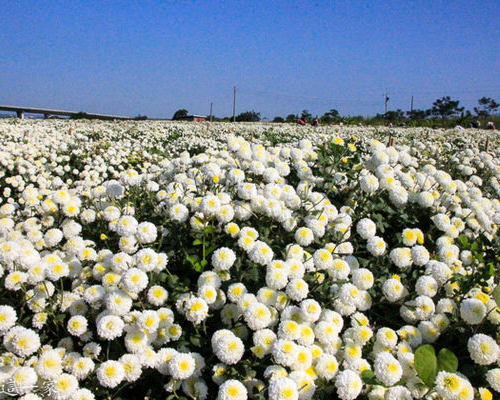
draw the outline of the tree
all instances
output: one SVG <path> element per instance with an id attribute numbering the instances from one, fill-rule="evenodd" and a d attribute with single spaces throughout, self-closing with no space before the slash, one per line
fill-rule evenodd
<path id="1" fill-rule="evenodd" d="M 330 111 L 326 112 L 320 119 L 321 122 L 326 123 L 336 122 L 340 120 L 340 116 L 339 112 L 335 109 L 330 109 Z"/>
<path id="2" fill-rule="evenodd" d="M 494 99 L 485 97 L 483 97 L 478 100 L 479 106 L 480 107 L 474 107 L 474 111 L 477 115 L 479 117 L 486 117 L 495 113 L 495 112 L 500 106 L 500 104 L 495 101 Z"/>
<path id="3" fill-rule="evenodd" d="M 459 100 L 451 100 L 450 96 L 446 96 L 438 99 L 433 103 L 433 106 L 429 112 L 433 115 L 438 116 L 442 119 L 444 119 L 455 116 L 464 111 L 464 107 L 458 107 L 459 103 Z"/>
<path id="4" fill-rule="evenodd" d="M 274 118 L 273 121 L 274 122 L 280 123 L 285 122 L 285 119 L 279 116 L 278 116 Z"/>
<path id="5" fill-rule="evenodd" d="M 294 114 L 289 114 L 288 116 L 287 114 L 285 121 L 288 122 L 296 122 L 296 121 L 298 118 L 298 116 Z"/>
<path id="6" fill-rule="evenodd" d="M 405 115 L 403 111 L 400 109 L 395 110 L 397 111 L 387 111 L 384 115 L 383 113 L 382 118 L 386 120 L 391 122 L 403 120 L 405 119 Z"/>
<path id="7" fill-rule="evenodd" d="M 178 109 L 174 114 L 172 118 L 174 120 L 181 119 L 179 118 L 186 117 L 188 114 L 188 110 L 184 109 Z"/>
<path id="8" fill-rule="evenodd" d="M 241 122 L 257 122 L 261 120 L 260 115 L 260 113 L 258 113 L 253 110 L 249 111 L 248 111 L 241 113 L 236 116 L 236 121 Z"/>
<path id="9" fill-rule="evenodd" d="M 407 117 L 412 120 L 422 120 L 426 118 L 429 114 L 429 112 L 425 110 L 418 109 L 414 109 L 414 110 L 406 112 Z"/>
<path id="10" fill-rule="evenodd" d="M 300 117 L 303 121 L 307 122 L 311 119 L 312 115 L 313 114 L 310 114 L 308 110 L 304 109 L 301 114 L 301 117 Z"/>

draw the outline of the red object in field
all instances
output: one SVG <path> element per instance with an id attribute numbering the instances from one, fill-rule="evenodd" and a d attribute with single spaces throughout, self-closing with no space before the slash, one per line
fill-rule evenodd
<path id="1" fill-rule="evenodd" d="M 296 122 L 301 125 L 305 125 L 305 121 L 301 119 L 300 119 Z"/>

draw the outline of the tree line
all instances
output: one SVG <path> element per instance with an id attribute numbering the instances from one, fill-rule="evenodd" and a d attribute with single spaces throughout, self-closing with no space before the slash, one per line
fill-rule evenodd
<path id="1" fill-rule="evenodd" d="M 342 123 L 347 124 L 388 125 L 423 126 L 446 127 L 457 125 L 466 126 L 485 126 L 487 122 L 495 122 L 500 126 L 500 117 L 496 113 L 500 106 L 493 98 L 485 97 L 478 99 L 478 105 L 471 111 L 460 107 L 460 100 L 454 100 L 448 95 L 434 101 L 429 109 L 415 109 L 404 112 L 400 109 L 388 111 L 382 114 L 377 114 L 373 117 L 353 116 L 342 116 L 337 109 L 331 109 L 320 116 L 313 116 L 306 108 L 300 114 L 289 114 L 285 117 L 277 116 L 271 121 L 281 123 L 296 123 L 300 120 L 305 123 L 334 124 Z M 235 120 L 239 122 L 261 122 L 261 113 L 251 110 L 236 115 Z M 173 116 L 174 120 L 188 115 L 188 111 L 184 108 L 175 112 Z M 213 121 L 233 121 L 232 117 L 217 118 L 213 116 Z"/>

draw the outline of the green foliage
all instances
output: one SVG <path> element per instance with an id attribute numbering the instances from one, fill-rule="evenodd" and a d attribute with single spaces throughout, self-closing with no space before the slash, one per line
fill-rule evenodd
<path id="1" fill-rule="evenodd" d="M 433 387 L 438 368 L 437 360 L 433 346 L 428 344 L 419 347 L 415 352 L 414 362 L 416 371 L 417 371 L 418 375 L 422 380 L 428 387 Z"/>
<path id="2" fill-rule="evenodd" d="M 494 99 L 486 97 L 483 97 L 478 100 L 479 106 L 480 107 L 474 107 L 474 111 L 477 115 L 479 117 L 487 117 L 495 113 L 496 111 L 500 106 L 500 104 L 495 101 Z"/>
<path id="3" fill-rule="evenodd" d="M 253 110 L 249 111 L 246 111 L 241 113 L 236 116 L 236 121 L 241 122 L 258 122 L 261 120 L 260 116 L 260 112 L 256 112 Z"/>
<path id="4" fill-rule="evenodd" d="M 421 346 L 415 351 L 414 364 L 418 375 L 426 385 L 427 387 L 432 388 L 437 374 L 440 371 L 444 371 L 453 373 L 457 371 L 458 367 L 458 360 L 454 353 L 445 348 L 440 350 L 437 357 L 433 346 L 429 344 L 426 344 Z"/>
<path id="5" fill-rule="evenodd" d="M 173 116 L 172 119 L 175 120 L 185 117 L 188 115 L 188 110 L 184 109 L 180 109 L 176 111 Z"/>
<path id="6" fill-rule="evenodd" d="M 434 102 L 432 107 L 430 111 L 431 115 L 438 116 L 442 119 L 448 118 L 454 116 L 464 111 L 464 107 L 459 107 L 460 100 L 451 100 L 450 96 L 446 96 L 438 99 Z"/>
<path id="7" fill-rule="evenodd" d="M 458 360 L 454 353 L 447 349 L 444 348 L 439 351 L 437 359 L 438 363 L 438 371 L 442 370 L 448 372 L 455 373 L 458 368 Z"/>

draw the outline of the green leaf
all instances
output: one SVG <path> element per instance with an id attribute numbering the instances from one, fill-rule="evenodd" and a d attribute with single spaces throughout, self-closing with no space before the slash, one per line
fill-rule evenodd
<path id="1" fill-rule="evenodd" d="M 197 347 L 201 347 L 199 346 L 201 345 L 200 338 L 195 336 L 191 336 L 190 340 L 191 344 Z"/>
<path id="2" fill-rule="evenodd" d="M 478 249 L 478 245 L 475 241 L 470 247 L 470 251 L 473 252 L 477 250 Z"/>
<path id="3" fill-rule="evenodd" d="M 197 262 L 198 262 L 198 258 L 196 256 L 190 255 L 192 256 L 187 256 L 186 258 L 194 267 Z"/>
<path id="4" fill-rule="evenodd" d="M 459 238 L 460 244 L 461 242 L 462 247 L 467 248 L 468 246 L 468 240 L 466 236 L 464 235 L 460 235 Z"/>
<path id="5" fill-rule="evenodd" d="M 163 283 L 164 282 L 167 280 L 168 276 L 166 273 L 163 272 L 158 275 L 158 277 L 159 281 Z"/>
<path id="6" fill-rule="evenodd" d="M 364 370 L 361 374 L 362 381 L 366 383 L 370 381 L 374 378 L 374 374 L 373 371 L 369 370 Z"/>
<path id="7" fill-rule="evenodd" d="M 192 244 L 195 246 L 200 245 L 203 243 L 202 240 L 198 239 L 195 239 Z"/>
<path id="8" fill-rule="evenodd" d="M 198 262 L 194 264 L 194 269 L 198 272 L 204 271 L 203 270 L 203 266 Z"/>
<path id="9" fill-rule="evenodd" d="M 492 295 L 498 307 L 499 306 L 500 308 L 500 285 L 493 290 Z"/>
<path id="10" fill-rule="evenodd" d="M 415 368 L 419 376 L 426 385 L 430 388 L 434 386 L 434 383 L 437 372 L 437 361 L 435 353 L 433 346 L 427 344 L 419 347 L 415 352 L 415 356 L 414 360 Z"/>
<path id="11" fill-rule="evenodd" d="M 438 369 L 439 371 L 443 370 L 447 372 L 454 373 L 458 370 L 458 360 L 454 353 L 447 349 L 443 347 L 438 354 Z"/>

